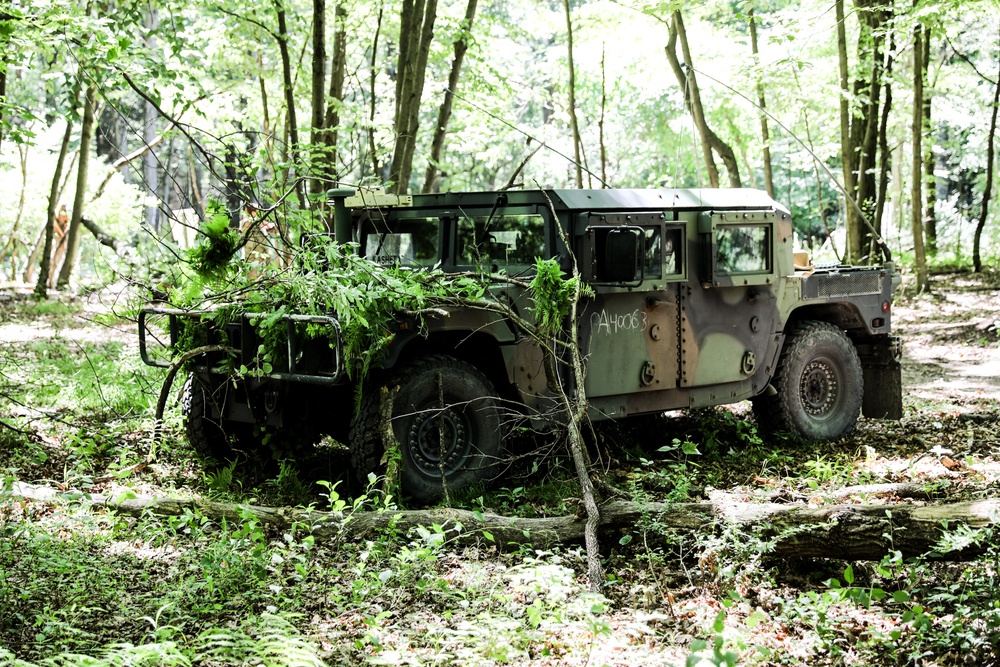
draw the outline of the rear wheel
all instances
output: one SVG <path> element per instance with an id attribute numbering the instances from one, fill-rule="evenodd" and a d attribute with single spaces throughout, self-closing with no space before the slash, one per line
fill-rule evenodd
<path id="1" fill-rule="evenodd" d="M 853 344 L 843 331 L 831 324 L 817 321 L 807 321 L 799 323 L 788 335 L 772 383 L 777 393 L 771 396 L 762 395 L 753 400 L 753 407 L 760 426 L 768 430 L 785 430 L 810 440 L 826 440 L 839 438 L 849 433 L 855 426 L 860 414 L 863 395 L 863 381 L 860 361 Z"/>
<path id="2" fill-rule="evenodd" d="M 351 429 L 352 462 L 359 479 L 364 482 L 370 472 L 384 473 L 384 427 L 380 415 L 383 387 L 396 390 L 391 407 L 392 434 L 400 449 L 400 478 L 403 494 L 423 504 L 441 500 L 447 490 L 449 494 L 459 492 L 478 482 L 494 477 L 502 446 L 499 400 L 492 384 L 479 370 L 467 363 L 449 356 L 435 355 L 421 359 L 402 368 L 388 382 L 367 394 Z"/>

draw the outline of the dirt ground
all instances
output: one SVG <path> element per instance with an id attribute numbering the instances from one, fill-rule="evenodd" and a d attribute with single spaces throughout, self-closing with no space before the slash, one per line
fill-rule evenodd
<path id="1" fill-rule="evenodd" d="M 972 276 L 943 276 L 935 281 L 936 291 L 931 294 L 905 298 L 894 309 L 894 329 L 904 339 L 903 384 L 908 396 L 928 400 L 949 400 L 960 406 L 976 406 L 1000 399 L 1000 286 L 990 283 L 988 279 Z"/>

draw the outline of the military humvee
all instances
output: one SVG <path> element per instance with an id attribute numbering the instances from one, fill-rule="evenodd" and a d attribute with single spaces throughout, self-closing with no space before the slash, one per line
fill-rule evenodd
<path id="1" fill-rule="evenodd" d="M 579 306 L 579 342 L 586 367 L 584 387 L 589 417 L 596 421 L 751 400 L 760 425 L 812 439 L 834 439 L 851 431 L 859 417 L 901 418 L 900 341 L 891 335 L 892 292 L 899 279 L 888 253 L 882 266 L 812 266 L 804 254 L 794 253 L 792 221 L 788 211 L 761 191 L 738 189 L 666 190 L 551 190 L 394 196 L 372 191 L 332 191 L 336 239 L 355 241 L 358 252 L 381 264 L 531 277 L 537 258 L 557 258 L 568 272 L 575 256 L 581 276 L 595 294 Z M 383 361 L 366 379 L 359 410 L 355 408 L 354 387 L 346 375 L 336 312 L 323 316 L 288 315 L 288 360 L 284 367 L 237 378 L 221 352 L 196 360 L 181 402 L 189 439 L 201 453 L 224 457 L 235 438 L 248 438 L 253 424 L 289 428 L 306 424 L 350 443 L 354 473 L 361 479 L 381 468 L 386 417 L 400 446 L 402 491 L 420 502 L 497 475 L 507 427 L 514 415 L 544 423 L 551 411 L 553 394 L 538 344 L 496 310 L 450 308 L 417 318 L 402 313 L 389 325 L 395 336 Z M 249 364 L 259 346 L 251 317 L 213 333 Z M 146 330 L 154 316 L 169 316 L 175 337 L 178 319 L 200 314 L 151 305 L 140 316 L 141 352 L 146 363 L 165 365 L 147 355 Z M 523 286 L 493 286 L 491 296 L 530 320 Z M 297 340 L 295 323 L 303 320 L 329 328 L 324 344 Z M 382 410 L 380 387 L 397 388 L 391 406 Z M 560 380 L 572 395 L 572 379 L 567 373 Z"/>

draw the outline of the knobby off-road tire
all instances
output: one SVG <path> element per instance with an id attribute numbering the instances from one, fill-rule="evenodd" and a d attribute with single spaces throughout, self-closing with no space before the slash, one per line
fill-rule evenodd
<path id="1" fill-rule="evenodd" d="M 219 422 L 211 417 L 211 406 L 215 401 L 210 384 L 192 373 L 188 377 L 182 388 L 181 397 L 181 406 L 183 422 L 187 437 L 194 450 L 202 457 L 223 461 L 231 456 L 232 450 L 227 435 Z"/>
<path id="2" fill-rule="evenodd" d="M 442 499 L 446 484 L 449 494 L 457 493 L 478 482 L 488 480 L 495 475 L 503 441 L 498 397 L 490 380 L 470 364 L 448 356 L 432 355 L 404 366 L 383 385 L 371 388 L 363 397 L 360 411 L 352 422 L 350 441 L 353 468 L 360 482 L 365 485 L 369 473 L 384 474 L 386 466 L 383 461 L 385 427 L 380 418 L 382 387 L 396 389 L 391 408 L 392 429 L 400 451 L 400 481 L 403 495 L 419 503 L 431 503 Z"/>
<path id="3" fill-rule="evenodd" d="M 805 321 L 796 325 L 788 335 L 772 383 L 778 394 L 771 396 L 761 395 L 751 401 L 759 424 L 765 430 L 790 432 L 808 440 L 830 440 L 844 436 L 853 430 L 860 414 L 863 395 L 863 378 L 859 357 L 851 341 L 842 330 L 832 324 L 816 321 Z"/>

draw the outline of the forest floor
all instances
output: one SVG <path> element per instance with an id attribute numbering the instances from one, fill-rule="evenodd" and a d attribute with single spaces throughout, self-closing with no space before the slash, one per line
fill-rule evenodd
<path id="1" fill-rule="evenodd" d="M 577 545 L 542 552 L 527 545 L 498 549 L 486 535 L 476 546 L 458 546 L 451 533 L 433 525 L 407 535 L 390 530 L 362 541 L 321 542 L 306 527 L 280 532 L 251 519 L 222 523 L 190 511 L 174 518 L 126 517 L 87 503 L 88 493 L 123 499 L 139 496 L 200 497 L 236 503 L 338 507 L 351 503 L 289 463 L 205 468 L 184 443 L 174 402 L 163 440 L 154 444 L 151 415 L 164 373 L 139 363 L 134 325 L 116 315 L 126 308 L 106 293 L 36 302 L 14 289 L 0 291 L 0 665 L 64 664 L 507 665 L 1000 665 L 1000 542 L 991 531 L 953 531 L 952 542 L 984 544 L 984 557 L 957 564 L 932 558 L 903 559 L 890 549 L 880 562 L 776 558 L 765 540 L 720 524 L 693 536 L 673 533 L 651 519 L 602 549 L 607 579 L 602 597 L 587 594 L 585 556 Z M 804 445 L 758 435 L 747 406 L 699 411 L 598 431 L 599 452 L 610 482 L 636 500 L 696 502 L 719 490 L 745 500 L 822 505 L 846 486 L 890 482 L 920 483 L 940 502 L 1000 496 L 1000 275 L 936 276 L 932 294 L 900 294 L 893 310 L 895 332 L 904 337 L 904 418 L 898 422 L 862 420 L 853 435 L 835 442 Z M 502 487 L 462 501 L 466 509 L 526 517 L 574 513 L 577 490 L 566 454 L 520 466 Z M 20 482 L 58 488 L 59 497 L 32 501 L 17 494 Z M 920 503 L 891 496 L 840 497 L 836 502 L 894 505 Z M 369 509 L 393 512 L 373 494 L 360 500 Z"/>

